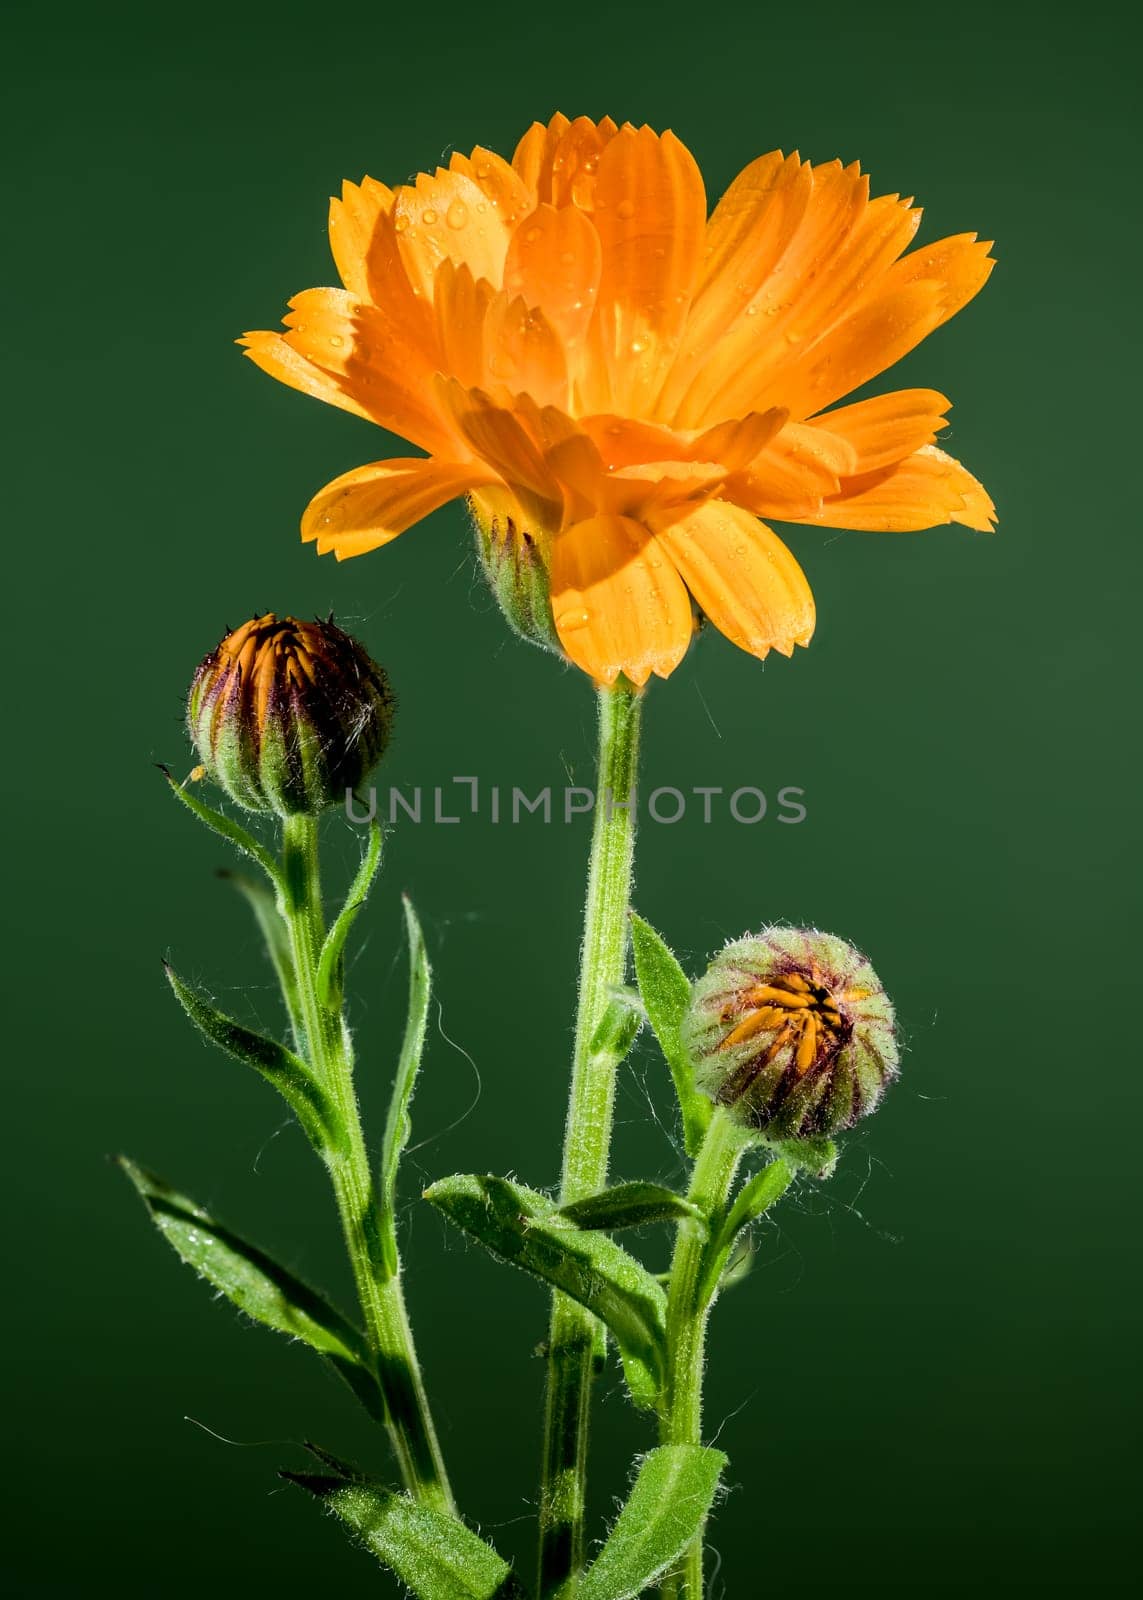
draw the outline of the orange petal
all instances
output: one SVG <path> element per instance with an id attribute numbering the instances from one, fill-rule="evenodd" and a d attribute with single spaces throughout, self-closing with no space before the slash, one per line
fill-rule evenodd
<path id="1" fill-rule="evenodd" d="M 485 327 L 486 382 L 497 391 L 506 391 L 510 396 L 526 393 L 540 405 L 566 405 L 568 397 L 568 374 L 563 345 L 542 310 L 529 306 L 523 298 L 502 292 L 494 297 L 488 308 Z"/>
<path id="2" fill-rule="evenodd" d="M 316 541 L 319 555 L 333 551 L 339 559 L 355 556 L 384 545 L 437 508 L 492 478 L 479 464 L 451 462 L 430 458 L 400 458 L 372 463 L 343 474 L 323 488 L 306 509 L 301 524 L 303 541 Z"/>
<path id="3" fill-rule="evenodd" d="M 537 445 L 512 411 L 497 405 L 484 390 L 465 390 L 456 380 L 440 375 L 434 384 L 442 409 L 446 410 L 467 446 L 505 483 L 528 509 L 533 525 L 548 527 L 558 526 L 562 505 L 560 488 Z"/>
<path id="4" fill-rule="evenodd" d="M 805 424 L 787 423 L 742 473 L 734 474 L 728 481 L 725 497 L 761 516 L 773 516 L 788 520 L 800 520 L 817 509 L 825 497 L 840 492 L 842 479 L 856 470 L 858 456 L 852 445 L 843 437 Z"/>
<path id="5" fill-rule="evenodd" d="M 529 188 L 509 163 L 497 154 L 477 145 L 468 157 L 454 152 L 449 161 L 450 170 L 461 174 L 476 184 L 498 215 L 500 221 L 509 228 L 513 227 L 522 215 L 532 209 L 533 202 Z"/>
<path id="6" fill-rule="evenodd" d="M 670 131 L 658 137 L 650 128 L 624 128 L 609 142 L 600 157 L 595 187 L 593 219 L 602 244 L 603 262 L 596 313 L 592 356 L 605 362 L 612 408 L 633 415 L 649 415 L 677 349 L 702 255 L 706 207 L 702 177 L 692 155 Z M 592 400 L 589 409 L 607 409 Z"/>
<path id="7" fill-rule="evenodd" d="M 485 280 L 475 280 L 467 264 L 441 263 L 436 275 L 433 307 L 442 368 L 465 387 L 480 387 L 486 380 L 485 318 L 497 291 Z"/>
<path id="8" fill-rule="evenodd" d="M 600 159 L 603 151 L 619 131 L 611 117 L 605 117 L 597 124 L 587 117 L 579 117 L 566 126 L 552 148 L 550 166 L 537 191 L 537 197 L 561 207 L 573 204 L 587 212 L 593 211 L 595 186 Z"/>
<path id="9" fill-rule="evenodd" d="M 575 207 L 556 208 L 544 203 L 522 219 L 513 233 L 504 268 L 504 288 L 509 294 L 521 296 L 529 306 L 540 308 L 568 350 L 569 366 L 578 366 L 584 337 L 596 303 L 602 259 L 600 240 L 589 217 Z"/>
<path id="10" fill-rule="evenodd" d="M 283 335 L 269 331 L 254 331 L 246 334 L 238 341 L 246 356 L 263 371 L 292 388 L 369 420 L 376 420 L 343 386 L 343 379 L 317 367 L 288 342 Z"/>
<path id="11" fill-rule="evenodd" d="M 683 583 L 646 528 L 633 520 L 616 515 L 598 515 L 574 526 L 554 539 L 551 549 L 551 587 L 554 621 L 566 655 L 599 684 L 612 684 L 621 672 L 639 686 L 653 673 L 666 678 L 682 660 L 694 629 L 691 607 Z"/>
<path id="12" fill-rule="evenodd" d="M 746 309 L 784 255 L 804 217 L 813 191 L 812 167 L 794 155 L 786 158 L 777 150 L 754 161 L 737 176 L 719 202 L 706 226 L 703 264 L 688 317 L 681 352 L 665 386 L 658 410 L 664 419 L 673 417 L 691 382 L 705 364 L 716 341 Z"/>
<path id="13" fill-rule="evenodd" d="M 783 408 L 775 407 L 765 412 L 748 414 L 741 418 L 720 423 L 698 435 L 691 447 L 691 458 L 719 461 L 731 471 L 744 470 L 782 429 L 788 420 L 788 414 Z"/>
<path id="14" fill-rule="evenodd" d="M 896 262 L 854 308 L 805 354 L 804 361 L 782 385 L 782 400 L 796 417 L 815 413 L 887 369 L 957 311 L 983 287 L 995 263 L 987 257 L 991 244 L 976 241 L 974 235 L 960 235 L 913 253 Z"/>
<path id="15" fill-rule="evenodd" d="M 289 332 L 283 336 L 289 347 L 329 378 L 334 387 L 357 403 L 349 407 L 429 450 L 446 448 L 449 435 L 439 410 L 434 406 L 430 383 L 437 364 L 419 345 L 410 342 L 405 327 L 395 324 L 388 308 L 358 303 L 342 289 L 311 289 L 294 297 L 285 321 Z M 272 355 L 263 335 L 247 336 L 248 353 L 260 366 L 299 388 L 300 371 L 274 371 Z"/>
<path id="16" fill-rule="evenodd" d="M 869 287 L 880 282 L 913 238 L 922 213 L 894 195 L 865 202 L 866 179 L 860 179 L 860 186 L 849 189 L 848 220 L 823 256 L 807 257 L 800 276 L 778 306 L 768 306 L 766 332 L 735 360 L 740 345 L 734 345 L 726 381 L 707 402 L 719 414 L 748 406 L 763 408 L 776 404 L 789 404 L 790 387 L 797 391 L 797 375 L 814 357 L 815 346 L 860 302 L 871 297 Z M 840 175 L 853 183 L 856 168 Z M 801 415 L 800 407 L 791 406 L 792 413 Z M 796 254 L 801 235 L 790 252 Z"/>
<path id="17" fill-rule="evenodd" d="M 855 473 L 862 474 L 887 467 L 933 441 L 944 426 L 951 402 L 938 392 L 924 389 L 898 391 L 861 401 L 811 419 L 808 426 L 822 429 L 847 440 L 856 452 Z"/>
<path id="18" fill-rule="evenodd" d="M 657 532 L 657 542 L 667 551 L 695 600 L 712 623 L 734 644 L 760 658 L 772 648 L 789 656 L 796 644 L 807 645 L 814 631 L 815 607 L 809 584 L 791 553 L 771 530 L 745 510 L 724 501 L 712 501 Z"/>
<path id="19" fill-rule="evenodd" d="M 414 186 L 398 189 L 392 213 L 400 256 L 414 289 L 431 304 L 436 271 L 444 260 L 469 267 L 474 279 L 484 278 L 499 288 L 512 227 L 475 181 L 461 172 L 438 169 L 434 175 L 419 174 Z"/>
<path id="20" fill-rule="evenodd" d="M 569 119 L 558 112 L 547 125 L 535 121 L 519 141 L 511 165 L 538 202 L 551 202 L 551 174 L 554 151 L 570 125 Z"/>
<path id="21" fill-rule="evenodd" d="M 816 512 L 798 519 L 825 526 L 870 531 L 916 531 L 954 521 L 979 531 L 992 531 L 996 508 L 984 488 L 959 462 L 934 446 L 926 445 L 893 467 L 846 480 L 839 494 L 827 500 Z"/>
<path id="22" fill-rule="evenodd" d="M 370 294 L 367 264 L 379 219 L 388 215 L 393 205 L 393 190 L 366 176 L 360 186 L 343 181 L 341 199 L 331 198 L 328 225 L 330 248 L 344 287 L 355 299 L 368 299 Z"/>

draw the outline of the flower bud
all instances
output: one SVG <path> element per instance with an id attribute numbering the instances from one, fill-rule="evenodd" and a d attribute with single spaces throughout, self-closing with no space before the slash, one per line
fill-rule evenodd
<path id="1" fill-rule="evenodd" d="M 683 1042 L 694 1067 L 696 1084 L 717 1104 L 727 1107 L 744 1123 L 777 1139 L 836 1134 L 875 1109 L 888 1082 L 898 1074 L 893 1008 L 868 960 L 842 939 L 813 930 L 777 926 L 757 936 L 739 939 L 721 951 L 695 986 L 683 1026 Z"/>
<path id="2" fill-rule="evenodd" d="M 548 571 L 538 539 L 523 528 L 517 515 L 509 513 L 488 490 L 470 499 L 476 532 L 478 554 L 485 578 L 506 620 L 517 635 L 557 654 L 563 655 L 553 620 Z"/>
<path id="3" fill-rule="evenodd" d="M 233 630 L 200 664 L 190 689 L 187 727 L 206 772 L 238 803 L 250 811 L 316 815 L 363 782 L 381 756 L 389 739 L 394 702 L 386 675 L 357 641 L 329 621 L 307 622 L 266 613 Z"/>

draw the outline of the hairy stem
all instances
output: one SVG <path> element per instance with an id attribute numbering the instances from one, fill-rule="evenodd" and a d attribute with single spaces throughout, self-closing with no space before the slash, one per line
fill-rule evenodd
<path id="1" fill-rule="evenodd" d="M 660 1419 L 660 1443 L 701 1445 L 702 1395 L 706 1328 L 716 1289 L 707 1286 L 707 1255 L 711 1245 L 700 1224 L 687 1220 L 680 1223 L 669 1281 L 667 1317 L 667 1379 Z M 734 1178 L 745 1148 L 741 1132 L 724 1110 L 715 1112 L 694 1165 L 688 1197 L 712 1221 L 712 1233 L 723 1215 Z M 662 1582 L 662 1600 L 702 1600 L 704 1580 L 702 1534 L 688 1548 L 676 1569 Z"/>
<path id="2" fill-rule="evenodd" d="M 374 1179 L 367 1154 L 352 1076 L 352 1050 L 341 1010 L 331 1011 L 320 1001 L 317 983 L 318 964 L 325 932 L 320 886 L 317 820 L 296 815 L 284 821 L 285 914 L 295 969 L 297 999 L 309 1062 L 337 1107 L 339 1126 L 336 1139 L 326 1156 L 365 1325 L 387 1411 L 386 1424 L 406 1489 L 424 1505 L 450 1512 L 454 1507 L 412 1339 L 398 1272 L 390 1271 L 396 1248 L 387 1257 Z"/>
<path id="3" fill-rule="evenodd" d="M 635 795 L 641 695 L 622 680 L 598 691 L 599 736 L 595 815 L 589 868 L 570 1097 L 564 1144 L 561 1202 L 567 1204 L 603 1189 L 608 1172 L 617 1061 L 612 1049 L 593 1049 L 593 1041 L 613 989 L 624 982 L 636 820 Z M 553 1296 L 548 1352 L 548 1378 L 540 1503 L 539 1594 L 570 1596 L 584 1561 L 584 1520 L 590 1393 L 598 1331 L 595 1319 L 576 1303 L 558 1294 Z"/>

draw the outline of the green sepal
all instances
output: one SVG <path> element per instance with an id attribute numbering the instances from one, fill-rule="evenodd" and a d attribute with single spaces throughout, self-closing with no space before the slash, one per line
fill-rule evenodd
<path id="1" fill-rule="evenodd" d="M 409 995 L 406 1025 L 383 1133 L 380 1170 L 380 1204 L 383 1221 L 383 1238 L 389 1271 L 395 1273 L 398 1267 L 394 1226 L 400 1161 L 411 1132 L 410 1106 L 423 1052 L 431 994 L 431 971 L 420 925 L 410 900 L 402 896 L 409 956 Z"/>
<path id="2" fill-rule="evenodd" d="M 338 1140 L 338 1119 L 332 1101 L 314 1078 L 304 1061 L 280 1043 L 243 1026 L 219 1011 L 181 980 L 165 961 L 164 971 L 176 997 L 191 1020 L 208 1039 L 239 1060 L 252 1067 L 278 1090 L 290 1105 L 311 1142 L 321 1153 Z"/>
<path id="3" fill-rule="evenodd" d="M 838 1148 L 834 1140 L 823 1136 L 812 1136 L 800 1139 L 778 1140 L 765 1139 L 761 1141 L 777 1155 L 792 1167 L 820 1180 L 828 1179 L 835 1170 L 839 1155 Z"/>
<path id="4" fill-rule="evenodd" d="M 691 986 L 679 962 L 656 931 L 632 911 L 630 917 L 634 961 L 639 990 L 649 1021 L 671 1072 L 682 1117 L 685 1148 L 688 1155 L 696 1157 L 713 1113 L 712 1103 L 695 1088 L 692 1066 L 681 1041 L 681 1024 L 690 1002 Z"/>
<path id="5" fill-rule="evenodd" d="M 395 1575 L 418 1600 L 506 1600 L 520 1593 L 507 1561 L 459 1519 L 418 1504 L 409 1497 L 355 1476 L 303 1473 L 282 1470 L 280 1477 L 313 1495 Z M 332 1465 L 332 1459 L 323 1452 L 315 1452 Z"/>
<path id="6" fill-rule="evenodd" d="M 727 1458 L 722 1452 L 696 1445 L 667 1445 L 651 1450 L 643 1460 L 629 1497 L 599 1554 L 576 1588 L 576 1600 L 630 1600 L 652 1586 L 676 1561 L 701 1532 L 713 1502 Z"/>
<path id="7" fill-rule="evenodd" d="M 543 1280 L 586 1307 L 608 1327 L 619 1350 L 632 1397 L 641 1408 L 653 1409 L 664 1377 L 666 1353 L 666 1297 L 660 1284 L 626 1251 L 605 1233 L 581 1230 L 567 1220 L 548 1197 L 509 1180 L 493 1176 L 457 1175 L 437 1181 L 424 1195 L 455 1224 L 503 1260 Z"/>
<path id="8" fill-rule="evenodd" d="M 784 1159 L 776 1158 L 745 1182 L 716 1232 L 704 1273 L 704 1285 L 699 1295 L 709 1293 L 723 1280 L 732 1248 L 741 1230 L 760 1218 L 784 1193 L 795 1176 L 794 1169 Z"/>
<path id="9" fill-rule="evenodd" d="M 332 1012 L 338 1012 L 342 1005 L 344 973 L 343 952 L 349 932 L 368 895 L 381 862 L 383 838 L 382 829 L 375 823 L 370 826 L 369 841 L 342 908 L 326 936 L 319 959 L 316 981 L 318 996 L 322 1004 Z"/>
<path id="10" fill-rule="evenodd" d="M 282 879 L 278 865 L 268 850 L 241 824 L 192 795 L 185 784 L 180 784 L 166 766 L 160 763 L 159 767 L 175 795 L 200 821 L 260 866 L 280 893 L 282 889 Z"/>
<path id="11" fill-rule="evenodd" d="M 261 1250 L 219 1223 L 210 1213 L 122 1155 L 115 1160 L 141 1196 L 153 1222 L 179 1257 L 253 1321 L 305 1343 L 328 1360 L 375 1420 L 384 1420 L 385 1405 L 374 1375 L 369 1350 L 361 1333 L 320 1295 Z"/>
<path id="12" fill-rule="evenodd" d="M 639 995 L 634 990 L 624 989 L 613 994 L 591 1038 L 589 1049 L 593 1056 L 605 1055 L 618 1062 L 626 1057 L 643 1023 L 644 1014 Z"/>
<path id="13" fill-rule="evenodd" d="M 749 1232 L 740 1235 L 728 1254 L 717 1285 L 719 1294 L 724 1293 L 742 1283 L 752 1272 L 757 1251 L 754 1241 Z"/>
<path id="14" fill-rule="evenodd" d="M 699 1223 L 705 1234 L 707 1221 L 700 1207 L 669 1188 L 650 1182 L 636 1181 L 614 1187 L 561 1208 L 561 1215 L 583 1230 L 615 1230 L 642 1226 L 656 1222 L 688 1220 Z"/>
<path id="15" fill-rule="evenodd" d="M 276 894 L 260 881 L 241 872 L 219 868 L 218 876 L 233 886 L 246 900 L 253 911 L 278 980 L 296 1041 L 302 1039 L 301 1003 L 288 927 L 279 908 Z"/>

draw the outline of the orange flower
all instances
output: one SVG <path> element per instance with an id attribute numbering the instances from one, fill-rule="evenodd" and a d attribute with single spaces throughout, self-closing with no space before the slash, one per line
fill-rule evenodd
<path id="1" fill-rule="evenodd" d="M 912 530 L 952 521 L 988 530 L 994 507 L 980 483 L 933 444 L 950 403 L 934 390 L 909 389 L 825 410 L 893 364 L 973 297 L 990 275 L 989 246 L 964 233 L 905 255 L 921 213 L 895 195 L 872 199 L 857 165 L 814 165 L 776 152 L 757 158 L 736 178 L 708 219 L 703 181 L 692 155 L 672 133 L 559 116 L 526 132 L 510 164 L 482 147 L 395 191 L 367 177 L 331 203 L 328 234 L 344 288 L 309 289 L 291 300 L 286 333 L 254 332 L 243 339 L 250 359 L 279 380 L 401 434 L 428 454 L 371 463 L 340 476 L 317 495 L 303 516 L 302 537 L 345 559 L 379 547 L 444 503 L 467 494 L 494 538 L 531 540 L 548 568 L 554 624 L 566 655 L 599 682 L 667 676 L 685 655 L 693 630 L 693 601 L 731 641 L 757 656 L 809 642 L 815 620 L 812 594 L 799 565 L 761 517 L 853 529 Z"/>

